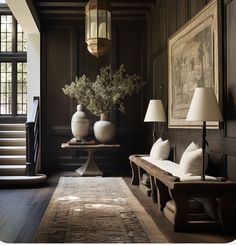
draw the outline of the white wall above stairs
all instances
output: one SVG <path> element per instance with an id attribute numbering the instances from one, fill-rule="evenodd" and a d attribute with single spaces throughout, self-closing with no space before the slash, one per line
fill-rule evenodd
<path id="1" fill-rule="evenodd" d="M 34 95 L 35 96 L 40 96 L 40 34 L 27 34 L 28 49 L 27 54 L 27 108 L 28 114 L 27 112 L 27 117 L 29 118 L 31 111 L 32 104 Z"/>

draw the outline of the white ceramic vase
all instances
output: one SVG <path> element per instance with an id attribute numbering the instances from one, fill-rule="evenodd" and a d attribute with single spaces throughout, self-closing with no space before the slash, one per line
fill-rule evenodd
<path id="1" fill-rule="evenodd" d="M 82 105 L 78 105 L 77 107 L 77 111 L 73 114 L 71 121 L 71 129 L 73 134 L 75 138 L 79 139 L 83 139 L 84 137 L 88 136 L 89 132 L 89 128 L 90 124 L 89 120 L 87 116 L 83 110 L 83 106 Z"/>
<path id="2" fill-rule="evenodd" d="M 109 114 L 107 113 L 102 113 L 100 119 L 100 121 L 95 122 L 94 127 L 94 134 L 97 140 L 102 143 L 107 143 L 112 140 L 115 135 L 115 127 L 109 120 Z"/>

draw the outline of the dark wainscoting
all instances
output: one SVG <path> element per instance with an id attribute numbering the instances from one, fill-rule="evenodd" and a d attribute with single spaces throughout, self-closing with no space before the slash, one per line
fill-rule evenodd
<path id="1" fill-rule="evenodd" d="M 68 169 L 76 168 L 85 160 L 85 156 L 75 156 L 78 153 L 60 148 L 61 143 L 69 140 L 72 136 L 70 129 L 70 123 L 71 117 L 76 109 L 76 103 L 62 93 L 62 88 L 66 83 L 70 83 L 76 75 L 80 76 L 84 74 L 94 79 L 101 66 L 111 64 L 114 70 L 123 64 L 130 74 L 135 73 L 145 77 L 146 75 L 146 29 L 145 20 L 113 20 L 112 47 L 109 53 L 98 59 L 88 53 L 84 39 L 84 21 L 80 20 L 63 20 L 57 19 L 53 20 L 42 21 L 42 85 L 41 89 L 42 105 L 42 164 L 45 171 L 55 170 L 61 167 Z M 142 93 L 126 100 L 126 113 L 124 115 L 114 110 L 111 115 L 112 121 L 117 125 L 117 135 L 113 142 L 121 144 L 120 149 L 111 153 L 102 153 L 97 157 L 103 170 L 116 171 L 120 172 L 129 171 L 128 156 L 136 152 L 144 152 L 146 144 L 145 140 L 145 126 L 143 122 L 144 115 L 146 108 L 146 86 Z M 91 123 L 99 119 L 90 115 Z M 111 162 L 110 158 L 117 159 Z"/>
<path id="2" fill-rule="evenodd" d="M 222 57 L 223 75 L 221 99 L 223 106 L 223 112 L 225 121 L 224 128 L 220 130 L 207 130 L 207 137 L 210 149 L 209 158 L 213 174 L 225 176 L 232 180 L 236 180 L 236 71 L 235 67 L 236 47 L 236 0 L 226 0 L 222 1 L 223 43 L 223 52 Z M 147 62 L 148 94 L 149 98 L 159 98 L 163 101 L 166 112 L 168 111 L 168 78 L 167 55 L 167 46 L 168 38 L 210 1 L 202 0 L 158 0 L 147 22 Z M 187 129 L 168 129 L 168 125 L 159 123 L 157 129 L 157 135 L 163 135 L 170 140 L 171 143 L 176 150 L 176 161 L 179 161 L 182 153 L 189 143 L 193 141 L 201 143 L 201 130 Z M 148 146 L 150 149 L 151 143 L 150 139 Z"/>

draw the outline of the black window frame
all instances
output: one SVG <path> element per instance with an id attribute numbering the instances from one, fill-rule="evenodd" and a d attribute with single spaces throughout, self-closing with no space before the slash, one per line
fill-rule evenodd
<path id="1" fill-rule="evenodd" d="M 15 18 L 8 7 L 7 4 L 0 4 L 0 19 L 2 15 L 11 15 L 12 17 L 12 50 L 10 53 L 9 51 L 5 52 L 0 51 L 0 62 L 8 62 L 12 63 L 12 114 L 10 115 L 6 115 L 0 114 L 0 123 L 15 122 L 25 122 L 27 117 L 27 114 L 23 115 L 17 115 L 17 63 L 20 62 L 27 62 L 27 52 L 21 52 L 17 51 L 17 22 Z M 0 34 L 1 32 L 1 24 L 0 26 Z"/>

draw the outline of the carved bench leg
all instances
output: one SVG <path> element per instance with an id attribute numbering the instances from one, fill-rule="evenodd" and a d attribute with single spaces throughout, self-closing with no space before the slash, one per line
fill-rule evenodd
<path id="1" fill-rule="evenodd" d="M 139 185 L 139 180 L 140 182 L 139 177 L 139 173 L 138 166 L 134 163 L 131 161 L 130 162 L 132 173 L 132 177 L 131 184 L 134 185 Z"/>
<path id="2" fill-rule="evenodd" d="M 187 227 L 188 221 L 188 211 L 189 199 L 185 192 L 178 192 L 171 190 L 171 192 L 170 190 L 171 196 L 175 203 L 176 208 L 176 212 L 175 214 L 173 227 L 174 231 L 179 232 L 186 232 L 188 229 L 188 225 Z"/>
<path id="3" fill-rule="evenodd" d="M 169 195 L 168 187 L 163 184 L 160 180 L 156 179 L 155 180 L 155 185 L 157 189 L 157 193 L 158 205 L 159 210 L 163 211 L 164 208 L 166 204 L 170 199 L 171 201 L 170 193 Z"/>
<path id="4" fill-rule="evenodd" d="M 152 201 L 155 203 L 157 203 L 157 189 L 155 183 L 154 177 L 150 175 L 150 179 L 151 187 L 152 195 L 151 193 L 152 197 Z"/>

